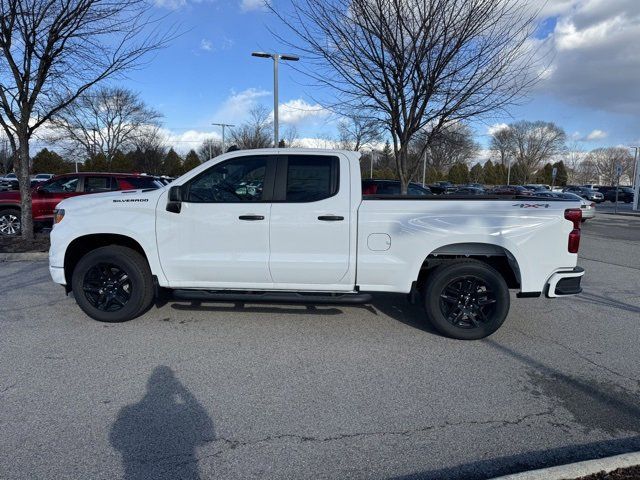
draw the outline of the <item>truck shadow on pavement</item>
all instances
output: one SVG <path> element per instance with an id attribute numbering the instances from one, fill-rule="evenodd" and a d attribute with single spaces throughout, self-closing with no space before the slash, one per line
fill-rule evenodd
<path id="1" fill-rule="evenodd" d="M 124 468 L 124 480 L 171 480 L 175 479 L 200 480 L 196 448 L 215 440 L 214 424 L 204 408 L 193 395 L 175 376 L 172 370 L 166 366 L 157 366 L 147 381 L 147 392 L 140 402 L 123 407 L 120 411 L 110 433 L 109 438 L 111 446 L 121 454 Z"/>

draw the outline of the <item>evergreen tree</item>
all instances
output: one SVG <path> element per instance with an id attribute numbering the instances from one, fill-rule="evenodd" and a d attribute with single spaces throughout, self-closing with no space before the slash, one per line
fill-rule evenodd
<path id="1" fill-rule="evenodd" d="M 103 154 L 98 154 L 86 160 L 82 168 L 83 171 L 90 172 L 108 172 L 108 164 L 106 158 Z"/>
<path id="2" fill-rule="evenodd" d="M 61 174 L 70 172 L 74 170 L 74 166 L 71 162 L 67 162 L 58 154 L 43 147 L 32 159 L 32 173 L 42 173 Z"/>
<path id="3" fill-rule="evenodd" d="M 546 163 L 543 168 L 536 173 L 535 181 L 539 183 L 551 185 L 552 181 L 552 173 L 553 167 L 550 163 Z"/>
<path id="4" fill-rule="evenodd" d="M 165 157 L 163 163 L 162 170 L 163 174 L 173 177 L 181 176 L 183 170 L 182 163 L 182 159 L 178 153 L 172 148 L 170 148 Z"/>
<path id="5" fill-rule="evenodd" d="M 482 167 L 480 163 L 476 163 L 471 169 L 469 173 L 469 177 L 471 182 L 476 183 L 484 183 L 484 172 Z"/>
<path id="6" fill-rule="evenodd" d="M 502 164 L 495 164 L 493 167 L 493 174 L 495 185 L 503 185 L 507 183 L 508 173 L 508 167 Z"/>
<path id="7" fill-rule="evenodd" d="M 132 160 L 130 156 L 126 155 L 121 151 L 117 150 L 114 154 L 111 163 L 111 171 L 121 173 L 132 173 L 134 170 L 134 165 Z"/>
<path id="8" fill-rule="evenodd" d="M 496 173 L 494 167 L 494 165 L 490 159 L 483 165 L 483 183 L 489 185 L 499 185 L 501 182 L 496 177 Z"/>
<path id="9" fill-rule="evenodd" d="M 568 172 L 565 165 L 563 161 L 560 161 L 553 164 L 553 168 L 557 168 L 557 173 L 556 178 L 554 184 L 560 186 L 566 186 L 568 181 Z"/>
<path id="10" fill-rule="evenodd" d="M 183 170 L 185 173 L 191 170 L 201 164 L 200 159 L 196 151 L 192 149 L 186 156 L 183 165 Z"/>
<path id="11" fill-rule="evenodd" d="M 450 169 L 448 175 L 448 180 L 455 184 L 464 184 L 468 183 L 469 179 L 469 170 L 467 164 L 460 162 L 456 162 Z"/>

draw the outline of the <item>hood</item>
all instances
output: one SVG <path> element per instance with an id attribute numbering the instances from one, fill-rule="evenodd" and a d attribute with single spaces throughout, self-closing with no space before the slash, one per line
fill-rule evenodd
<path id="1" fill-rule="evenodd" d="M 148 206 L 154 209 L 157 200 L 164 190 L 164 188 L 149 190 L 127 190 L 90 194 L 73 197 L 62 200 L 56 207 L 68 210 L 72 210 L 97 207 L 101 208 L 110 209 L 116 206 L 135 206 L 139 207 Z"/>

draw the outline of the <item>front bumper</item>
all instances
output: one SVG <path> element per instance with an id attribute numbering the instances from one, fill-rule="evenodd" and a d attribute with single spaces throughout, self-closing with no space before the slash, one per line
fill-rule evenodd
<path id="1" fill-rule="evenodd" d="M 53 281 L 54 282 L 62 285 L 66 285 L 66 281 L 64 269 L 63 267 L 58 267 L 50 266 L 49 269 L 50 274 Z"/>
<path id="2" fill-rule="evenodd" d="M 585 270 L 581 267 L 576 267 L 570 271 L 555 272 L 550 278 L 547 283 L 545 291 L 547 297 L 552 298 L 579 294 L 582 290 L 581 285 L 581 279 L 585 272 Z"/>

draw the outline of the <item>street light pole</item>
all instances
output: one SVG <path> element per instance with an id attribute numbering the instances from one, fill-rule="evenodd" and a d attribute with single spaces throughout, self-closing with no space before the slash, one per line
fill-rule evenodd
<path id="1" fill-rule="evenodd" d="M 508 161 L 508 171 L 507 182 L 507 186 L 511 185 L 510 184 L 510 180 L 511 164 L 511 159 L 509 156 Z"/>
<path id="2" fill-rule="evenodd" d="M 220 126 L 222 129 L 222 153 L 225 153 L 225 127 L 232 127 L 236 126 L 232 124 L 218 123 L 212 123 L 212 125 L 216 126 Z"/>
<path id="3" fill-rule="evenodd" d="M 252 52 L 251 56 L 262 58 L 271 58 L 273 61 L 273 71 L 274 93 L 274 148 L 277 148 L 279 143 L 279 90 L 278 67 L 280 60 L 293 61 L 298 61 L 300 57 L 292 55 L 275 53 L 256 52 Z"/>
<path id="4" fill-rule="evenodd" d="M 633 207 L 634 212 L 640 210 L 640 171 L 639 154 L 640 146 L 631 146 L 635 149 L 634 162 L 634 170 L 632 182 L 634 192 Z"/>

